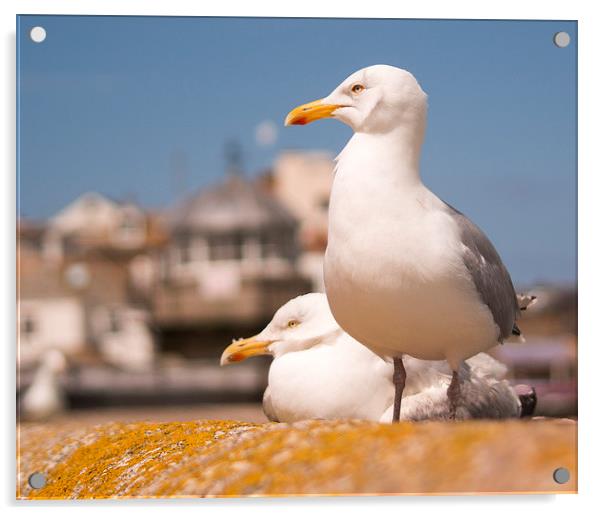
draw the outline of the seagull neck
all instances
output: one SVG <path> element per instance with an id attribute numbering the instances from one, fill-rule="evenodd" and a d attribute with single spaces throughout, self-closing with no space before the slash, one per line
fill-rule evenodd
<path id="1" fill-rule="evenodd" d="M 372 160 L 378 160 L 379 169 L 392 171 L 396 176 L 396 180 L 408 185 L 422 185 L 420 174 L 420 159 L 424 133 L 423 129 L 417 131 L 416 128 L 398 127 L 386 133 L 355 133 L 347 147 L 369 149 L 370 155 L 365 157 Z"/>
<path id="2" fill-rule="evenodd" d="M 344 331 L 338 326 L 336 326 L 331 329 L 323 334 L 321 338 L 321 343 L 328 344 L 335 343 Z"/>

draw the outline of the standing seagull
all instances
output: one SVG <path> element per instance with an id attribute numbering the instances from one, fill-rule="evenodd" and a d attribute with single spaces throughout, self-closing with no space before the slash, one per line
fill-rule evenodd
<path id="1" fill-rule="evenodd" d="M 482 231 L 460 212 L 440 199 L 421 182 L 419 164 L 427 117 L 427 96 L 411 73 L 393 66 L 375 65 L 355 72 L 325 98 L 294 108 L 286 118 L 285 125 L 306 124 L 321 118 L 334 117 L 350 126 L 355 133 L 337 158 L 336 172 L 330 199 L 328 241 L 324 267 L 326 291 L 333 315 L 344 330 L 379 355 L 393 357 L 395 393 L 393 421 L 399 420 L 401 399 L 406 377 L 402 356 L 406 354 L 425 360 L 447 360 L 453 372 L 448 392 L 451 419 L 455 417 L 460 391 L 459 370 L 466 359 L 520 332 L 515 324 L 520 312 L 511 278 L 494 247 Z"/>

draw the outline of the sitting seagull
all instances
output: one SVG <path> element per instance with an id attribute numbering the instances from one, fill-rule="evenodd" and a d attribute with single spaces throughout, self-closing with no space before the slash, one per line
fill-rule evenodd
<path id="1" fill-rule="evenodd" d="M 271 354 L 274 358 L 269 370 L 268 387 L 265 392 L 263 403 L 264 411 L 270 420 L 284 422 L 312 419 L 354 418 L 390 422 L 394 395 L 394 386 L 391 379 L 393 366 L 355 340 L 341 329 L 333 318 L 325 294 L 311 293 L 293 299 L 280 308 L 266 328 L 255 337 L 235 341 L 223 351 L 221 365 L 238 362 L 255 355 Z M 468 360 L 462 371 L 472 370 L 470 378 L 462 384 L 462 392 L 458 406 L 457 418 L 502 418 L 521 416 L 521 399 L 503 378 L 506 372 L 505 366 L 486 354 L 482 353 Z M 408 377 L 400 418 L 404 420 L 418 420 L 448 417 L 447 387 L 451 378 L 451 372 L 445 361 L 422 361 L 406 355 L 403 359 L 405 366 L 411 373 Z"/>
<path id="2" fill-rule="evenodd" d="M 393 358 L 396 393 L 393 420 L 399 420 L 401 399 L 406 380 L 403 356 L 407 354 L 419 359 L 447 360 L 454 374 L 449 387 L 450 418 L 454 418 L 459 399 L 462 364 L 466 359 L 503 341 L 519 331 L 515 323 L 520 312 L 511 278 L 493 245 L 479 228 L 460 212 L 440 199 L 422 183 L 419 164 L 427 117 L 427 96 L 411 73 L 393 66 L 375 65 L 356 71 L 324 98 L 295 108 L 286 116 L 285 125 L 306 124 L 321 118 L 333 117 L 350 126 L 355 133 L 337 158 L 336 172 L 330 196 L 328 239 L 324 268 L 325 285 L 330 307 L 336 320 L 345 331 L 379 355 Z"/>

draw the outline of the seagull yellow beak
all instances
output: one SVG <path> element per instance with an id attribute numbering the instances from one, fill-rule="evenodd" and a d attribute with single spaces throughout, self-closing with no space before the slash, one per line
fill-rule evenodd
<path id="1" fill-rule="evenodd" d="M 253 356 L 269 354 L 268 348 L 272 341 L 262 340 L 258 340 L 256 336 L 250 338 L 233 341 L 223 352 L 220 361 L 221 366 L 227 365 L 233 363 L 242 361 Z"/>
<path id="2" fill-rule="evenodd" d="M 285 126 L 296 125 L 304 125 L 323 118 L 332 117 L 335 110 L 344 106 L 336 104 L 330 104 L 324 103 L 324 99 L 320 99 L 297 107 L 290 111 L 285 120 Z"/>

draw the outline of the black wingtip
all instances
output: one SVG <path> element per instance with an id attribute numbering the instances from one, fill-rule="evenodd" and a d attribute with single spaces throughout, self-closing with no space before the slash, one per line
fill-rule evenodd
<path id="1" fill-rule="evenodd" d="M 533 416 L 537 405 L 537 395 L 535 389 L 529 385 L 521 384 L 515 386 L 514 389 L 520 401 L 521 406 L 520 415 L 521 418 Z"/>
<path id="2" fill-rule="evenodd" d="M 519 327 L 515 324 L 514 325 L 512 330 L 512 334 L 516 336 L 520 336 L 522 333 Z"/>

